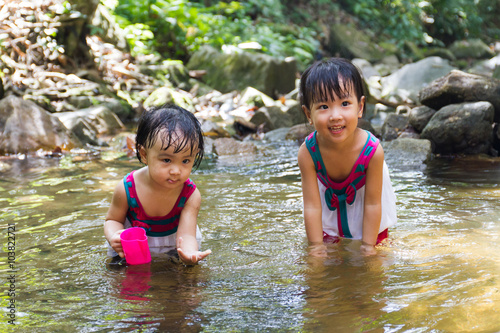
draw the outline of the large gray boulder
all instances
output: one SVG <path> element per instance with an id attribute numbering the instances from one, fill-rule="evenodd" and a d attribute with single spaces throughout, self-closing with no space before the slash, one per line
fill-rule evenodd
<path id="1" fill-rule="evenodd" d="M 285 94 L 295 89 L 296 61 L 292 58 L 287 58 L 282 60 L 263 54 L 246 52 L 238 49 L 228 53 L 222 53 L 210 46 L 204 46 L 194 53 L 187 64 L 187 68 L 191 70 L 206 70 L 206 75 L 203 76 L 203 81 L 210 86 L 224 93 L 236 90 L 241 91 L 250 86 L 255 88 L 260 91 L 269 96 L 275 97 L 279 94 Z"/>
<path id="2" fill-rule="evenodd" d="M 419 132 L 421 132 L 425 127 L 429 121 L 436 112 L 437 111 L 424 105 L 421 105 L 411 109 L 409 116 L 409 123 L 413 128 Z"/>
<path id="3" fill-rule="evenodd" d="M 385 159 L 389 165 L 393 168 L 403 169 L 414 168 L 420 169 L 424 167 L 424 163 L 429 161 L 432 157 L 432 151 L 431 142 L 425 139 L 403 138 L 399 138 L 388 142 L 381 142 L 384 150 Z"/>
<path id="4" fill-rule="evenodd" d="M 400 69 L 387 77 L 383 77 L 380 82 L 382 86 L 381 98 L 398 103 L 402 103 L 417 104 L 419 92 L 433 81 L 447 74 L 454 69 L 446 60 L 439 57 L 429 57 L 414 63 L 405 65 Z"/>
<path id="5" fill-rule="evenodd" d="M 118 116 L 105 106 L 96 106 L 85 109 L 82 109 L 78 111 L 55 113 L 54 116 L 58 118 L 83 144 L 102 146 L 108 145 L 103 141 L 99 139 L 99 135 L 113 134 L 125 128 Z"/>
<path id="6" fill-rule="evenodd" d="M 493 106 L 495 110 L 495 122 L 500 122 L 500 80 L 486 76 L 466 73 L 458 70 L 452 70 L 449 74 L 437 79 L 420 91 L 419 96 L 420 102 L 424 105 L 437 110 L 448 104 L 453 104 L 465 102 L 486 101 L 490 102 Z"/>
<path id="7" fill-rule="evenodd" d="M 471 154 L 489 153 L 492 142 L 492 129 L 494 114 L 494 109 L 492 104 L 488 102 L 476 102 L 472 103 L 451 104 L 443 107 L 434 114 L 421 134 L 421 138 L 430 140 L 433 144 L 435 153 L 448 154 L 454 154 L 458 153 Z"/>
<path id="8" fill-rule="evenodd" d="M 0 153 L 4 154 L 13 153 L 25 153 L 41 149 L 48 150 L 52 150 L 57 147 L 69 149 L 75 147 L 80 147 L 81 143 L 76 137 L 72 135 L 59 119 L 37 105 L 33 102 L 12 95 L 0 100 Z"/>

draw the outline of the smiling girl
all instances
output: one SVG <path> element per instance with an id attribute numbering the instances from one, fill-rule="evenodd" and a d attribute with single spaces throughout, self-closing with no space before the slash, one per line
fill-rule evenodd
<path id="1" fill-rule="evenodd" d="M 316 130 L 307 137 L 299 150 L 298 159 L 302 180 L 305 229 L 312 248 L 311 254 L 325 255 L 324 242 L 338 242 L 341 237 L 361 240 L 361 251 L 367 255 L 376 254 L 375 246 L 388 236 L 388 228 L 396 223 L 396 201 L 383 151 L 378 139 L 371 133 L 357 127 L 359 118 L 363 115 L 365 100 L 363 92 L 363 80 L 358 70 L 350 61 L 340 58 L 333 58 L 314 63 L 302 75 L 300 85 L 300 97 L 303 111 Z"/>

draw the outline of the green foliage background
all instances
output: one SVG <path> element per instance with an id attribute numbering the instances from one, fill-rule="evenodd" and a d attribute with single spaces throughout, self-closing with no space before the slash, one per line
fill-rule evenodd
<path id="1" fill-rule="evenodd" d="M 260 46 L 256 51 L 279 57 L 295 56 L 301 68 L 318 56 L 325 27 L 347 15 L 357 18 L 355 24 L 371 31 L 382 40 L 401 47 L 409 41 L 420 47 L 446 46 L 456 40 L 468 38 L 480 38 L 487 42 L 500 38 L 500 4 L 498 0 L 341 0 L 337 1 L 319 0 L 263 0 L 229 1 L 205 0 L 192 1 L 180 0 L 104 0 L 104 4 L 111 10 L 126 34 L 133 55 L 156 53 L 164 58 L 187 60 L 190 54 L 206 43 L 218 48 L 252 42 Z"/>

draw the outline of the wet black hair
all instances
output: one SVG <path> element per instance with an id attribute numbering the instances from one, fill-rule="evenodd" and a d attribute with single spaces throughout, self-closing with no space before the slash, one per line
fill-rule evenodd
<path id="1" fill-rule="evenodd" d="M 196 168 L 200 165 L 204 155 L 204 141 L 200 123 L 196 117 L 190 112 L 183 108 L 176 105 L 169 104 L 163 106 L 146 110 L 142 115 L 139 121 L 136 138 L 136 155 L 141 163 L 140 148 L 142 147 L 146 149 L 152 148 L 161 134 L 162 145 L 162 149 L 167 150 L 172 144 L 175 148 L 174 153 L 182 151 L 189 146 L 192 154 L 194 149 L 198 150 L 196 154 L 193 167 Z"/>
<path id="2" fill-rule="evenodd" d="M 364 81 L 357 67 L 353 65 L 351 61 L 343 58 L 328 58 L 314 63 L 303 72 L 300 82 L 300 103 L 309 109 L 313 103 L 335 100 L 335 95 L 341 98 L 345 97 L 352 87 L 359 102 L 364 94 Z"/>

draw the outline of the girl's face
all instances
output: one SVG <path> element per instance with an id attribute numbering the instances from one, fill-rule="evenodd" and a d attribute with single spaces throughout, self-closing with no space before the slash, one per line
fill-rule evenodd
<path id="1" fill-rule="evenodd" d="M 181 151 L 175 152 L 175 145 L 171 145 L 166 149 L 164 149 L 161 139 L 157 139 L 153 147 L 147 149 L 143 147 L 140 148 L 140 155 L 143 163 L 147 165 L 151 180 L 162 187 L 169 189 L 173 189 L 183 185 L 184 183 L 189 177 L 192 170 L 197 152 L 195 148 L 191 153 L 191 147 L 187 146 Z"/>
<path id="2" fill-rule="evenodd" d="M 345 96 L 341 97 L 334 94 L 334 100 L 330 100 L 318 102 L 313 102 L 310 106 L 310 110 L 305 106 L 302 107 L 310 123 L 314 125 L 319 138 L 335 142 L 341 142 L 350 137 L 356 129 L 358 124 L 358 119 L 362 117 L 365 99 L 363 95 L 359 101 L 352 88 L 345 91 Z"/>

